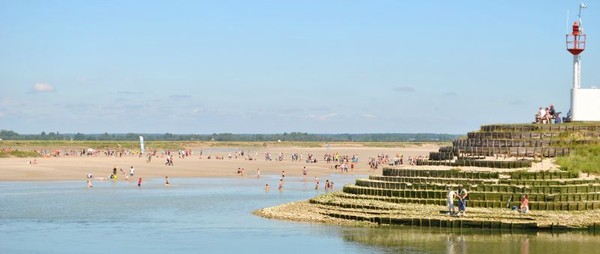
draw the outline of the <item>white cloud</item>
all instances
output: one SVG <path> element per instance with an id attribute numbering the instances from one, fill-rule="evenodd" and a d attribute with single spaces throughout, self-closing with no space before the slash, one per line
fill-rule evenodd
<path id="1" fill-rule="evenodd" d="M 205 109 L 197 107 L 196 107 L 192 109 L 191 112 L 193 114 L 200 114 L 205 112 Z"/>
<path id="2" fill-rule="evenodd" d="M 53 86 L 47 83 L 35 83 L 33 87 L 33 92 L 38 93 L 50 92 L 54 92 L 55 90 Z"/>
<path id="3" fill-rule="evenodd" d="M 308 117 L 312 119 L 315 119 L 323 121 L 337 116 L 339 114 L 335 113 L 330 113 L 328 114 L 322 115 L 318 115 L 310 114 Z"/>
<path id="4" fill-rule="evenodd" d="M 362 117 L 370 119 L 374 119 L 378 117 L 377 116 L 373 114 L 367 113 L 366 114 L 362 114 Z"/>

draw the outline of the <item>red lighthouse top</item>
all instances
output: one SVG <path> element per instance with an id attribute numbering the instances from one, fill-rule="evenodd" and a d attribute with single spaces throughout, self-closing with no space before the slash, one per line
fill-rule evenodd
<path id="1" fill-rule="evenodd" d="M 578 55 L 585 50 L 586 38 L 586 36 L 580 28 L 579 22 L 575 21 L 573 25 L 572 32 L 571 34 L 567 34 L 566 37 L 567 50 L 574 55 Z"/>

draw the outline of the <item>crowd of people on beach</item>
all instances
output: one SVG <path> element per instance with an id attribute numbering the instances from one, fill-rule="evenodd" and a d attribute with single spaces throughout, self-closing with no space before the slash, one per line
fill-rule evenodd
<path id="1" fill-rule="evenodd" d="M 343 155 L 337 152 L 328 152 L 323 155 L 323 162 L 329 165 L 330 170 L 336 170 L 341 173 L 346 173 L 353 172 L 360 160 L 358 154 Z M 63 155 L 74 156 L 97 156 L 102 155 L 115 157 L 126 156 L 136 156 L 140 155 L 133 150 L 120 149 L 122 150 L 91 150 L 83 149 L 78 152 L 75 150 L 61 151 L 63 150 L 55 150 L 57 156 Z M 92 188 L 94 179 L 104 181 L 108 180 L 112 181 L 116 181 L 120 178 L 131 183 L 135 182 L 136 169 L 132 166 L 126 171 L 115 166 L 107 177 L 94 177 L 90 171 L 87 175 L 87 187 Z M 154 150 L 150 150 L 145 153 L 147 163 L 151 163 L 153 157 L 165 159 L 165 166 L 174 166 L 173 158 L 176 156 L 181 159 L 191 158 L 193 154 L 191 150 L 164 150 L 160 151 Z M 378 169 L 381 164 L 389 163 L 396 166 L 405 164 L 404 156 L 397 154 L 392 160 L 388 154 L 380 153 L 375 157 L 369 158 L 366 163 L 371 167 L 370 171 Z M 335 184 L 327 178 L 321 187 L 321 182 L 317 176 L 309 176 L 309 170 L 306 166 L 302 166 L 300 173 L 303 179 L 306 183 L 310 177 L 314 177 L 314 189 L 319 190 L 322 186 L 325 191 L 333 191 Z M 291 152 L 288 158 L 293 162 L 318 163 L 315 155 L 311 153 L 305 154 L 298 152 Z M 253 160 L 251 153 L 243 150 L 239 150 L 234 153 L 226 153 L 226 156 L 212 154 L 213 158 L 217 158 L 221 160 L 225 158 L 232 160 L 238 159 Z M 264 152 L 265 160 L 269 161 L 284 161 L 286 158 L 286 154 L 282 152 L 277 152 L 274 160 L 271 152 Z M 286 180 L 286 171 L 284 168 L 281 173 L 278 184 L 278 190 L 283 191 Z M 236 172 L 239 176 L 243 176 L 247 175 L 247 170 L 243 167 L 238 167 Z M 409 165 L 414 165 L 417 157 L 409 157 L 408 162 Z M 170 186 L 171 184 L 169 177 L 165 175 L 165 186 Z M 261 178 L 261 173 L 260 168 L 256 168 L 256 178 Z M 139 177 L 137 181 L 138 186 L 141 187 L 143 178 Z M 270 186 L 268 183 L 264 185 L 266 191 L 270 190 Z M 37 163 L 37 161 L 28 161 L 31 165 Z M 200 151 L 199 159 L 203 158 L 202 151 Z M 258 153 L 254 153 L 254 157 L 258 156 Z M 211 159 L 211 155 L 209 155 L 206 159 Z"/>
<path id="2" fill-rule="evenodd" d="M 286 176 L 286 171 L 281 169 L 280 179 L 278 185 L 278 190 L 283 192 Z M 327 179 L 324 184 L 324 188 L 327 192 L 334 189 L 334 182 Z M 301 172 L 304 182 L 308 181 L 309 177 L 308 169 L 305 167 L 303 167 Z M 246 170 L 242 167 L 238 167 L 236 173 L 237 175 L 242 176 L 246 176 Z M 319 191 L 320 187 L 320 183 L 319 179 L 316 175 L 314 178 L 315 185 L 314 189 Z M 260 168 L 257 168 L 255 177 L 258 179 L 261 177 Z M 270 190 L 270 186 L 267 182 L 264 187 L 267 192 Z"/>
<path id="3" fill-rule="evenodd" d="M 93 179 L 102 180 L 100 181 L 108 180 L 117 181 L 118 179 L 118 174 L 117 167 L 113 167 L 112 171 L 110 175 L 106 177 L 96 177 L 95 179 L 92 172 L 88 172 L 86 176 L 87 185 L 88 189 L 93 187 Z M 128 174 L 121 168 L 119 168 L 119 171 L 125 180 L 126 182 L 133 183 L 134 177 L 136 173 L 135 169 L 132 165 L 128 170 Z M 165 186 L 168 187 L 171 185 L 170 180 L 168 176 L 165 176 Z M 142 182 L 142 178 L 140 177 L 139 176 L 137 183 L 137 187 L 141 187 Z"/>

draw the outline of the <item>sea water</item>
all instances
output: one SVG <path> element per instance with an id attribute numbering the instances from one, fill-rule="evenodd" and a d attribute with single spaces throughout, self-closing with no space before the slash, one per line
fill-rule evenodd
<path id="1" fill-rule="evenodd" d="M 299 178 L 287 178 L 282 193 L 277 190 L 279 178 L 271 175 L 259 178 L 172 178 L 170 187 L 164 187 L 164 179 L 147 179 L 139 188 L 136 182 L 130 183 L 123 181 L 94 181 L 94 188 L 88 189 L 84 181 L 46 182 L 0 182 L 0 253 L 487 253 L 591 253 L 598 250 L 600 236 L 586 232 L 552 233 L 503 232 L 484 230 L 463 230 L 436 228 L 394 227 L 356 228 L 265 219 L 251 214 L 256 209 L 310 198 L 325 191 L 315 191 L 313 180 L 305 181 Z M 354 182 L 354 176 L 334 175 L 328 178 L 336 183 L 336 188 L 340 189 L 342 184 Z M 271 184 L 271 191 L 264 192 L 265 183 Z"/>

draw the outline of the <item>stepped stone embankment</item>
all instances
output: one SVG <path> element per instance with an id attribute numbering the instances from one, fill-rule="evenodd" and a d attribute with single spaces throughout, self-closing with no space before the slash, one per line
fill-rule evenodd
<path id="1" fill-rule="evenodd" d="M 600 230 L 600 179 L 557 170 L 530 170 L 535 157 L 553 157 L 569 154 L 576 145 L 600 143 L 600 123 L 596 124 L 524 125 L 483 125 L 479 131 L 470 133 L 465 138 L 454 141 L 452 147 L 443 147 L 437 152 L 431 153 L 429 160 L 420 160 L 416 163 L 422 166 L 384 168 L 381 175 L 356 180 L 354 184 L 344 186 L 343 191 L 316 197 L 305 202 L 279 207 L 262 209 L 256 212 L 264 217 L 295 220 L 324 221 L 349 222 L 356 221 L 380 224 L 440 227 L 469 227 L 508 230 L 521 229 L 548 230 L 575 229 Z M 448 187 L 455 189 L 461 184 L 469 191 L 467 217 L 455 217 L 447 215 L 446 196 Z M 526 214 L 515 212 L 511 208 L 519 205 L 521 195 L 527 195 L 531 212 Z M 426 165 L 452 166 L 457 168 L 430 167 Z M 320 218 L 315 220 L 305 218 Z"/>
<path id="2" fill-rule="evenodd" d="M 537 157 L 551 157 L 564 156 L 570 154 L 574 145 L 589 144 L 600 144 L 600 123 L 595 123 L 546 124 L 523 124 L 489 125 L 481 126 L 480 130 L 467 133 L 466 137 L 454 140 L 451 147 L 443 147 L 437 152 L 432 152 L 429 157 L 430 160 L 451 160 L 455 158 L 475 160 L 483 156 L 510 156 L 518 158 Z"/>

